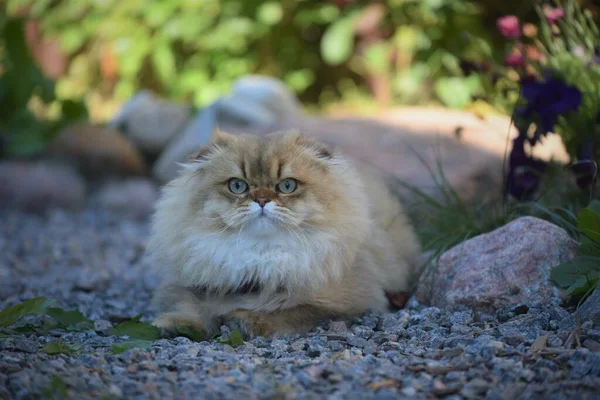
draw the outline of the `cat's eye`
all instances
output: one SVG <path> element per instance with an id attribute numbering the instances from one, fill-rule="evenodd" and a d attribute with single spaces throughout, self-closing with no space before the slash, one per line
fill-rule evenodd
<path id="1" fill-rule="evenodd" d="M 230 179 L 228 184 L 229 188 L 230 191 L 235 194 L 241 194 L 247 191 L 248 189 L 248 184 L 243 180 L 237 178 L 234 178 Z"/>
<path id="2" fill-rule="evenodd" d="M 295 191 L 297 187 L 297 182 L 296 180 L 292 178 L 288 178 L 277 184 L 276 188 L 278 191 L 282 193 L 287 194 L 291 193 Z"/>

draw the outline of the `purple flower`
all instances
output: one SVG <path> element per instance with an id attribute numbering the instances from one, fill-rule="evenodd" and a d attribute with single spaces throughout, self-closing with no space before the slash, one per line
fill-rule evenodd
<path id="1" fill-rule="evenodd" d="M 518 18 L 513 15 L 509 15 L 499 18 L 497 21 L 497 27 L 500 32 L 504 37 L 512 39 L 516 39 L 521 36 L 521 32 Z"/>
<path id="2" fill-rule="evenodd" d="M 541 176 L 546 168 L 546 163 L 535 159 L 526 154 L 525 149 L 525 141 L 527 138 L 526 128 L 519 131 L 519 136 L 514 139 L 512 149 L 509 158 L 509 169 L 506 182 L 505 193 L 511 195 L 519 200 L 526 200 L 530 199 L 537 189 L 541 180 Z"/>
<path id="3" fill-rule="evenodd" d="M 525 107 L 517 110 L 518 115 L 527 119 L 537 117 L 537 122 L 538 129 L 533 139 L 529 139 L 532 145 L 536 143 L 540 136 L 553 131 L 558 117 L 570 111 L 575 111 L 580 107 L 582 100 L 582 94 L 577 88 L 569 86 L 559 79 L 551 77 L 542 82 L 536 81 L 532 79 L 522 81 L 521 88 L 521 93 L 526 102 Z"/>

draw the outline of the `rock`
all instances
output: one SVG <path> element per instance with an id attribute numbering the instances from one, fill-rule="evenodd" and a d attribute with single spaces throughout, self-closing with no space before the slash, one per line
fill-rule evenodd
<path id="1" fill-rule="evenodd" d="M 598 286 L 590 296 L 586 300 L 580 307 L 578 312 L 580 317 L 582 321 L 591 320 L 596 321 L 596 323 L 600 323 L 600 286 Z"/>
<path id="2" fill-rule="evenodd" d="M 91 178 L 98 178 L 112 175 L 123 176 L 137 176 L 146 174 L 146 166 L 141 155 L 134 145 L 117 131 L 108 127 L 96 126 L 85 123 L 77 123 L 67 127 L 50 143 L 48 150 L 51 155 L 72 159 L 78 166 L 83 174 Z"/>
<path id="3" fill-rule="evenodd" d="M 553 296 L 559 296 L 559 290 L 551 283 L 550 276 L 551 268 L 574 258 L 577 243 L 568 236 L 564 230 L 548 222 L 532 217 L 522 217 L 492 232 L 475 237 L 456 246 L 443 254 L 439 260 L 433 274 L 424 274 L 417 289 L 416 296 L 420 301 L 440 307 L 448 307 L 456 309 L 478 309 L 491 312 L 515 303 L 525 302 L 534 303 L 549 302 Z"/>
<path id="4" fill-rule="evenodd" d="M 259 104 L 271 112 L 276 120 L 281 120 L 288 119 L 300 113 L 300 106 L 294 94 L 288 89 L 284 83 L 277 79 L 267 76 L 251 75 L 239 79 L 232 85 L 232 95 L 237 98 L 242 99 L 249 104 Z"/>
<path id="5" fill-rule="evenodd" d="M 130 218 L 135 218 L 139 219 L 147 217 L 152 213 L 155 201 L 158 197 L 158 189 L 154 183 L 147 179 L 127 179 L 129 180 L 110 182 L 105 184 L 96 195 L 96 202 L 101 207 Z"/>
<path id="6" fill-rule="evenodd" d="M 0 207 L 18 209 L 33 212 L 43 212 L 54 208 L 77 209 L 85 205 L 85 182 L 74 169 L 66 165 L 42 162 L 35 163 L 12 161 L 0 162 Z"/>
<path id="7" fill-rule="evenodd" d="M 233 85 L 231 95 L 220 99 L 215 102 L 220 126 L 236 126 L 243 129 L 249 126 L 271 127 L 276 123 L 292 119 L 301 113 L 300 105 L 294 94 L 280 81 L 272 77 L 255 75 L 251 75 L 239 79 Z"/>
<path id="8" fill-rule="evenodd" d="M 591 351 L 598 352 L 600 352 L 600 343 L 592 339 L 587 338 L 583 343 L 583 346 Z"/>
<path id="9" fill-rule="evenodd" d="M 108 321 L 100 319 L 95 321 L 94 322 L 94 330 L 98 332 L 104 333 L 107 332 L 111 327 L 112 329 L 112 324 Z"/>
<path id="10" fill-rule="evenodd" d="M 149 154 L 158 154 L 165 148 L 173 137 L 184 128 L 190 116 L 190 108 L 186 106 L 164 100 L 157 97 L 150 91 L 146 90 L 140 92 L 127 102 L 109 124 L 113 128 L 125 132 L 127 137 L 140 149 Z"/>
<path id="11" fill-rule="evenodd" d="M 268 109 L 260 103 L 255 103 L 251 102 L 247 99 L 233 96 L 217 100 L 215 104 L 218 110 L 218 121 L 228 125 L 237 125 L 242 127 L 255 125 L 264 126 L 270 126 L 275 123 L 276 119 L 275 115 Z"/>
<path id="12" fill-rule="evenodd" d="M 153 176 L 161 182 L 165 183 L 175 178 L 178 174 L 181 167 L 178 163 L 184 163 L 188 158 L 190 154 L 209 142 L 217 125 L 216 114 L 216 105 L 211 105 L 200 112 L 186 127 L 181 133 L 171 141 L 166 149 L 161 154 L 153 166 Z"/>

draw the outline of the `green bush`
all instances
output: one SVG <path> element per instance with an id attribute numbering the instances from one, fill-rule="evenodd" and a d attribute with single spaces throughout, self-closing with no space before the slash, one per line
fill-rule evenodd
<path id="1" fill-rule="evenodd" d="M 305 101 L 311 103 L 327 102 L 354 93 L 366 93 L 369 80 L 380 79 L 393 102 L 414 103 L 437 99 L 448 106 L 460 108 L 470 103 L 474 96 L 483 95 L 485 87 L 477 75 L 463 77 L 460 60 L 467 59 L 479 62 L 494 57 L 494 48 L 489 37 L 496 34 L 486 21 L 480 2 L 469 0 L 389 0 L 378 3 L 367 1 L 161 0 L 98 1 L 90 0 L 7 0 L 8 15 L 26 10 L 28 17 L 40 19 L 45 37 L 58 39 L 62 48 L 70 57 L 69 72 L 56 86 L 59 98 L 75 99 L 94 91 L 124 100 L 141 88 L 151 88 L 168 97 L 202 106 L 228 91 L 233 80 L 248 73 L 268 74 L 280 78 Z M 115 58 L 116 74 L 108 76 L 102 66 Z M 362 31 L 355 28 L 361 20 Z M 370 27 L 368 18 L 376 18 Z"/>
<path id="2" fill-rule="evenodd" d="M 23 156 L 29 156 L 40 152 L 51 137 L 62 127 L 71 121 L 87 116 L 87 110 L 81 102 L 66 100 L 56 102 L 54 82 L 45 77 L 33 60 L 25 43 L 24 32 L 24 24 L 21 19 L 7 18 L 0 15 L 0 135 L 1 142 L 0 155 Z M 39 104 L 47 104 L 55 102 L 55 114 L 49 118 L 34 113 L 30 104 L 33 99 L 37 99 Z"/>

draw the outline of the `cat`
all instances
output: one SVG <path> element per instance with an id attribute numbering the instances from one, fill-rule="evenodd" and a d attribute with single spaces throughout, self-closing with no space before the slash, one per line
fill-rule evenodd
<path id="1" fill-rule="evenodd" d="M 243 327 L 248 336 L 308 331 L 326 320 L 357 316 L 369 310 L 389 311 L 389 293 L 409 291 L 418 276 L 419 245 L 400 203 L 389 191 L 381 177 L 354 166 L 350 160 L 313 139 L 296 132 L 278 132 L 266 136 L 234 135 L 217 131 L 212 142 L 190 157 L 181 174 L 163 188 L 153 218 L 148 250 L 165 270 L 168 278 L 156 291 L 154 301 L 160 313 L 153 325 L 172 333 L 180 326 L 187 326 L 211 336 L 218 332 L 221 324 L 229 322 Z"/>

